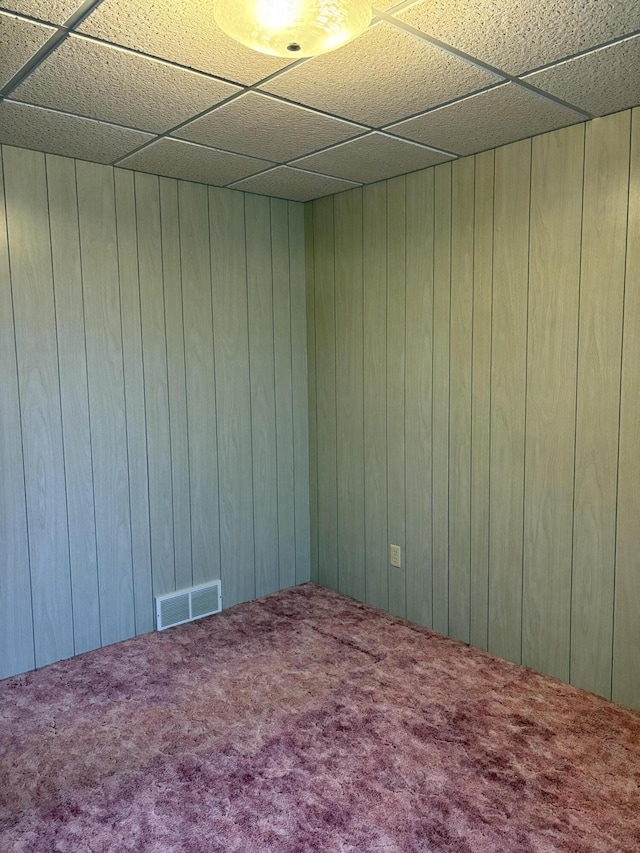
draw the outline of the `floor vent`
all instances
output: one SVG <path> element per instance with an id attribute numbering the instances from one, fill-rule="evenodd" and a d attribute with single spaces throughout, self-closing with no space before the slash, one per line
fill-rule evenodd
<path id="1" fill-rule="evenodd" d="M 221 580 L 216 581 L 156 597 L 156 607 L 157 629 L 159 631 L 219 612 L 222 608 L 221 599 Z"/>

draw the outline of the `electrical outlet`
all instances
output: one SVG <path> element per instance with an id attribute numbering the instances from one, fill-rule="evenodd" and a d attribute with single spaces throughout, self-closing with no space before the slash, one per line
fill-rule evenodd
<path id="1" fill-rule="evenodd" d="M 401 568 L 401 547 L 397 545 L 390 545 L 390 564 L 395 567 Z"/>

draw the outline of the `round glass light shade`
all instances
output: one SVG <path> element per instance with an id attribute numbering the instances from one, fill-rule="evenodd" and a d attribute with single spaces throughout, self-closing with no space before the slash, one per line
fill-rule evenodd
<path id="1" fill-rule="evenodd" d="M 370 23 L 372 15 L 370 0 L 215 0 L 215 20 L 222 30 L 239 42 L 259 52 L 287 58 L 314 56 L 333 50 L 350 41 L 363 32 Z"/>

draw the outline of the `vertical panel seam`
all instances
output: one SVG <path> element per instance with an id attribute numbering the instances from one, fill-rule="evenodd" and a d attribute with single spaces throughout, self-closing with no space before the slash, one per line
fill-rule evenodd
<path id="1" fill-rule="evenodd" d="M 470 426 L 469 443 L 469 568 L 468 591 L 468 639 L 471 644 L 472 612 L 472 555 L 473 507 L 473 485 L 474 481 L 473 474 L 474 469 L 473 462 L 474 409 L 473 402 L 474 374 L 475 310 L 475 278 L 476 220 L 476 155 L 473 159 L 473 173 L 472 190 L 473 212 L 471 230 L 471 252 L 472 264 L 471 287 L 471 345 L 470 350 L 471 354 L 469 400 Z"/>
<path id="2" fill-rule="evenodd" d="M 637 110 L 633 110 L 630 115 L 629 130 L 629 142 L 626 221 L 624 256 L 624 269 L 622 303 L 620 362 L 617 449 L 615 511 L 614 534 L 614 563 L 612 601 L 611 660 L 610 687 L 610 697 L 614 699 L 615 642 L 616 627 L 615 623 L 616 603 L 616 587 L 618 563 L 618 526 L 620 471 L 620 452 L 621 444 L 623 381 L 625 330 L 628 262 L 629 226 L 631 188 L 633 143 L 633 132 L 635 119 L 638 114 Z"/>
<path id="3" fill-rule="evenodd" d="M 473 154 L 473 181 L 471 185 L 473 193 L 472 203 L 473 205 L 471 217 L 472 221 L 471 228 L 471 373 L 469 379 L 469 531 L 469 620 L 468 630 L 469 644 L 471 646 L 471 635 L 473 604 L 473 585 L 472 580 L 474 572 L 473 549 L 473 490 L 475 483 L 473 464 L 474 410 L 474 377 L 476 328 L 475 324 L 476 314 L 476 186 L 476 155 Z"/>
<path id="4" fill-rule="evenodd" d="M 571 547 L 569 590 L 569 635 L 568 682 L 572 684 L 573 628 L 573 591 L 575 547 L 576 491 L 577 459 L 578 412 L 580 385 L 580 342 L 582 279 L 584 257 L 583 253 L 585 220 L 584 213 L 587 160 L 586 134 L 585 125 L 582 125 L 582 161 L 581 207 L 578 282 L 578 295 L 576 333 L 576 366 L 574 412 L 573 474 L 572 483 Z"/>
<path id="5" fill-rule="evenodd" d="M 404 325 L 402 346 L 403 356 L 403 403 L 402 407 L 403 415 L 403 455 L 402 463 L 403 485 L 403 545 L 405 552 L 405 565 L 402 575 L 403 599 L 402 612 L 403 618 L 406 618 L 407 610 L 407 564 L 406 560 L 407 542 L 406 518 L 407 514 L 407 487 L 406 464 L 407 444 L 406 440 L 407 386 L 406 376 L 407 372 L 407 324 L 406 320 L 407 302 L 407 179 L 406 175 L 402 178 L 404 218 L 403 231 L 403 300 Z"/>
<path id="6" fill-rule="evenodd" d="M 276 509 L 276 543 L 278 582 L 278 589 L 282 589 L 280 542 L 281 531 L 280 504 L 280 486 L 281 486 L 278 431 L 278 424 L 279 420 L 278 413 L 277 365 L 276 346 L 276 312 L 274 258 L 274 232 L 273 223 L 274 217 L 273 213 L 274 199 L 269 199 L 269 233 L 271 280 L 271 297 L 272 343 L 273 365 L 274 430 L 275 446 L 275 487 Z M 245 229 L 245 254 L 246 252 L 246 227 Z"/>
<path id="7" fill-rule="evenodd" d="M 433 579 L 434 553 L 432 532 L 433 528 L 433 389 L 434 329 L 434 283 L 435 235 L 435 183 L 436 171 L 435 167 L 431 167 L 429 171 L 430 179 L 429 183 L 430 193 L 428 200 L 430 204 L 430 214 L 429 218 L 430 234 L 429 238 L 430 248 L 430 286 L 429 290 L 430 306 L 427 302 L 426 310 L 430 307 L 428 353 L 431 375 L 429 379 L 429 409 L 428 413 L 429 421 L 428 446 L 428 477 L 429 513 L 425 528 L 430 529 L 430 535 L 428 551 L 428 566 L 429 576 L 428 580 L 429 594 L 429 604 L 428 627 L 433 628 Z"/>
<path id="8" fill-rule="evenodd" d="M 135 228 L 136 246 L 136 268 L 138 283 L 138 295 L 140 322 L 140 350 L 142 373 L 142 381 L 146 464 L 147 511 L 149 526 L 149 548 L 152 591 L 154 586 L 154 551 L 152 530 L 149 464 L 149 444 L 147 406 L 147 386 L 145 369 L 143 321 L 142 312 L 142 292 L 140 274 L 140 262 L 137 199 L 136 177 L 135 172 L 132 176 L 133 200 L 133 212 Z M 125 421 L 128 481 L 131 549 L 133 567 L 133 525 L 131 521 L 131 486 L 128 433 L 129 427 L 126 389 L 127 385 L 126 370 L 123 371 L 125 414 Z M 120 273 L 119 252 L 119 242 L 117 238 L 118 223 L 116 215 L 116 244 L 118 255 L 118 275 L 119 291 L 122 286 Z M 119 293 L 119 299 L 121 334 L 123 336 L 122 307 L 122 299 Z M 134 594 L 134 625 L 136 617 L 135 598 Z M 115 198 L 115 169 L 113 169 L 114 179 L 114 200 Z M 135 572 L 133 572 L 133 582 L 135 591 Z M 124 363 L 124 345 L 123 347 L 123 365 Z"/>
<path id="9" fill-rule="evenodd" d="M 336 315 L 336 215 L 335 196 L 331 196 L 331 243 L 333 251 L 333 358 L 333 409 L 335 416 L 336 461 L 335 480 L 336 487 L 335 491 L 336 501 L 335 507 L 336 527 L 336 547 L 335 551 L 336 563 L 336 589 L 340 591 L 340 491 L 338 487 L 338 345 L 338 321 Z"/>
<path id="10" fill-rule="evenodd" d="M 3 197 L 5 209 L 5 225 L 7 244 L 7 261 L 9 269 L 9 289 L 10 293 L 16 369 L 16 386 L 18 401 L 18 406 L 23 480 L 24 498 L 25 526 L 29 572 L 29 587 L 30 593 L 33 652 L 32 659 L 35 667 L 37 666 L 36 651 L 33 586 L 32 576 L 30 528 L 27 501 L 26 471 L 24 445 L 24 434 L 17 345 L 17 337 L 13 289 L 13 278 L 11 270 L 11 255 L 9 237 L 8 206 L 6 200 L 6 188 L 4 160 L 4 146 L 0 146 L 0 155 L 3 161 L 2 177 L 3 185 Z"/>
<path id="11" fill-rule="evenodd" d="M 384 388 L 378 388 L 381 397 L 384 389 L 384 414 L 383 420 L 384 432 L 384 505 L 386 522 L 384 552 L 381 556 L 381 561 L 384 565 L 383 586 L 386 592 L 384 609 L 389 610 L 389 492 L 388 467 L 389 463 L 388 440 L 389 436 L 388 419 L 388 367 L 389 363 L 388 352 L 389 331 L 388 312 L 389 266 L 389 183 L 387 179 L 384 183 L 384 253 L 384 274 L 383 297 L 380 301 L 383 307 L 384 325 Z M 382 376 L 378 377 L 381 385 Z"/>
<path id="12" fill-rule="evenodd" d="M 389 333 L 388 304 L 389 279 L 389 179 L 384 182 L 385 189 L 384 202 L 385 230 L 384 303 L 384 317 L 385 331 L 384 336 L 385 383 L 384 387 L 385 395 L 384 400 L 385 404 L 384 425 L 384 460 L 385 482 L 385 512 L 387 520 L 387 527 L 384 551 L 384 562 L 386 578 L 386 610 L 389 610 L 389 593 L 390 589 L 389 572 L 389 482 L 388 473 L 389 463 L 388 389 L 389 355 L 388 353 Z"/>
<path id="13" fill-rule="evenodd" d="M 405 554 L 403 564 L 404 588 L 404 619 L 407 615 L 407 581 L 408 567 L 410 563 L 407 556 L 411 552 L 407 545 L 409 539 L 407 518 L 409 514 L 407 510 L 407 479 L 406 475 L 407 461 L 407 431 L 406 427 L 407 417 L 407 364 L 408 358 L 407 335 L 407 283 L 408 279 L 407 270 L 407 247 L 408 199 L 407 180 L 406 175 L 404 179 L 405 188 L 403 209 L 404 221 L 404 240 L 405 244 L 404 259 L 404 318 L 403 345 L 405 354 L 403 368 L 403 407 L 404 413 L 403 436 L 403 464 L 404 486 L 403 492 L 404 510 L 404 530 L 403 545 Z M 413 175 L 411 179 L 415 180 L 417 176 Z"/>
<path id="14" fill-rule="evenodd" d="M 361 371 L 362 437 L 361 457 L 362 469 L 361 485 L 362 489 L 362 536 L 361 540 L 362 550 L 362 594 L 367 602 L 366 591 L 366 578 L 367 574 L 366 563 L 366 537 L 365 530 L 366 522 L 365 499 L 365 469 L 366 465 L 364 421 L 365 413 L 365 368 L 364 364 L 365 358 L 364 333 L 364 294 L 365 290 L 364 279 L 365 274 L 364 269 L 364 191 L 361 187 L 359 191 L 360 199 L 359 211 L 360 227 L 359 265 L 360 273 L 360 293 L 361 301 L 360 305 L 361 321 L 361 359 L 362 367 Z"/>
<path id="15" fill-rule="evenodd" d="M 215 443 L 216 447 L 216 497 L 218 520 L 218 554 L 221 580 L 223 575 L 222 550 L 221 503 L 220 494 L 219 438 L 218 423 L 218 410 L 215 351 L 215 332 L 213 300 L 212 248 L 210 207 L 211 197 L 211 189 L 207 188 L 206 192 L 207 214 L 207 238 L 208 250 L 207 254 L 209 271 L 209 292 L 211 316 L 212 345 L 213 389 L 213 398 L 215 406 L 215 416 L 214 420 L 216 429 Z"/>
<path id="16" fill-rule="evenodd" d="M 448 347 L 448 387 L 447 410 L 447 475 L 446 479 L 447 497 L 447 566 L 446 579 L 447 601 L 446 614 L 447 624 L 446 635 L 450 636 L 451 612 L 451 514 L 452 470 L 451 447 L 451 357 L 452 317 L 453 265 L 452 261 L 453 251 L 454 212 L 454 171 L 453 164 L 449 170 L 450 177 L 449 194 L 449 250 L 448 254 L 449 268 L 448 282 L 449 286 Z"/>
<path id="17" fill-rule="evenodd" d="M 362 433 L 363 437 L 362 448 L 362 454 L 363 474 L 362 478 L 363 498 L 362 504 L 363 518 L 363 566 L 364 576 L 363 589 L 364 601 L 368 603 L 368 570 L 367 523 L 366 454 L 366 380 L 365 357 L 366 359 L 365 340 L 366 326 L 365 322 L 366 306 L 366 292 L 365 275 L 366 277 L 364 242 L 365 222 L 365 191 L 363 186 L 362 191 L 362 202 L 361 209 L 362 213 L 360 250 L 362 273 L 362 309 L 361 313 L 362 325 L 362 398 L 363 402 L 362 415 Z"/>
<path id="18" fill-rule="evenodd" d="M 312 200 L 312 221 L 313 243 L 313 256 L 312 256 L 314 276 L 314 312 L 313 316 L 314 334 L 314 357 L 316 396 L 315 416 L 316 420 L 316 533 L 317 569 L 317 580 L 321 586 L 320 545 L 320 499 L 319 476 L 318 405 L 318 394 L 317 390 L 318 380 L 318 356 L 317 309 L 317 287 L 316 266 L 317 262 L 316 253 L 315 226 L 315 217 L 314 212 L 317 206 L 317 202 Z"/>
<path id="19" fill-rule="evenodd" d="M 215 444 L 216 466 L 216 498 L 218 521 L 218 554 L 221 582 L 222 582 L 224 566 L 222 560 L 222 535 L 221 512 L 220 481 L 219 450 L 219 431 L 218 426 L 219 410 L 217 394 L 216 367 L 214 310 L 212 249 L 213 247 L 211 231 L 211 188 L 206 187 L 207 230 L 208 290 L 210 304 L 211 326 L 212 379 L 213 383 L 212 395 L 215 407 Z"/>
<path id="20" fill-rule="evenodd" d="M 453 258 L 453 163 L 449 163 L 449 170 L 450 179 L 449 192 L 448 277 L 448 377 L 447 404 L 447 428 L 446 435 L 447 457 L 447 477 L 446 481 L 447 495 L 447 533 L 446 540 L 447 558 L 446 562 L 447 578 L 447 607 L 446 612 L 447 626 L 446 635 L 451 636 L 451 546 L 450 548 L 452 525 L 451 521 L 452 515 L 450 474 L 451 468 L 451 443 L 452 409 L 451 402 L 452 398 L 451 387 L 452 365 L 452 313 L 453 305 L 452 280 Z"/>
<path id="21" fill-rule="evenodd" d="M 243 192 L 243 200 L 242 204 L 244 225 L 245 271 L 245 278 L 247 338 L 248 379 L 249 419 L 250 424 L 249 435 L 251 463 L 251 488 L 252 522 L 253 560 L 253 573 L 254 597 L 257 593 L 256 537 L 255 530 L 255 476 L 254 472 L 253 423 L 252 390 L 251 367 L 252 363 L 251 352 L 251 343 L 249 311 L 248 257 L 247 246 L 246 211 L 247 194 Z"/>
<path id="22" fill-rule="evenodd" d="M 491 619 L 491 522 L 492 497 L 491 480 L 493 449 L 493 344 L 495 320 L 494 314 L 495 310 L 494 298 L 495 292 L 495 264 L 496 242 L 496 157 L 494 152 L 493 159 L 493 172 L 491 210 L 491 334 L 489 348 L 489 502 L 487 516 L 487 651 L 490 651 Z"/>
<path id="23" fill-rule="evenodd" d="M 98 545 L 97 523 L 95 493 L 95 478 L 93 444 L 93 433 L 91 427 L 91 412 L 89 382 L 89 372 L 87 346 L 85 301 L 84 270 L 82 258 L 82 244 L 80 222 L 80 212 L 77 173 L 77 161 L 73 160 L 76 203 L 76 213 L 78 233 L 79 254 L 83 325 L 83 341 L 85 362 L 86 380 L 87 409 L 89 432 L 89 445 L 91 465 L 92 502 L 94 526 L 94 539 L 96 563 L 96 581 L 98 612 L 98 628 L 101 648 L 103 646 L 102 627 L 102 614 L 100 588 L 100 563 Z M 135 626 L 135 605 L 134 607 L 134 628 Z"/>
<path id="24" fill-rule="evenodd" d="M 385 284 L 385 469 L 387 502 L 386 500 L 387 532 L 385 547 L 385 557 L 387 588 L 387 610 L 389 609 L 390 599 L 389 543 L 391 534 L 389 522 L 389 431 L 388 427 L 389 411 L 389 336 L 388 325 L 389 303 L 389 194 L 389 181 L 385 181 L 386 192 L 385 197 L 385 208 L 386 216 L 385 229 L 386 233 Z"/>
<path id="25" fill-rule="evenodd" d="M 488 433 L 489 447 L 488 470 L 487 554 L 487 610 L 486 633 L 486 648 L 490 651 L 491 593 L 491 569 L 492 565 L 491 556 L 492 506 L 492 450 L 493 444 L 492 440 L 493 410 L 493 355 L 494 333 L 494 303 L 495 253 L 495 234 L 496 230 L 495 215 L 496 183 L 496 160 L 494 151 L 493 160 L 492 193 L 491 251 L 490 335 L 489 370 L 489 426 Z"/>
<path id="26" fill-rule="evenodd" d="M 192 501 L 191 472 L 191 457 L 189 419 L 189 385 L 187 375 L 188 371 L 186 349 L 186 337 L 184 317 L 183 267 L 182 258 L 181 211 L 179 182 L 175 182 L 176 191 L 177 217 L 178 253 L 180 269 L 180 303 L 182 330 L 185 400 L 185 413 L 187 460 L 187 477 L 189 500 L 189 543 L 191 584 L 193 584 L 193 524 Z"/>
<path id="27" fill-rule="evenodd" d="M 291 395 L 290 405 L 291 439 L 291 448 L 293 487 L 293 544 L 294 572 L 293 576 L 294 584 L 298 582 L 298 544 L 297 521 L 297 503 L 298 493 L 296 471 L 296 457 L 297 453 L 295 415 L 297 397 L 294 378 L 293 362 L 294 358 L 293 335 L 293 318 L 291 276 L 291 218 L 290 214 L 292 202 L 287 201 L 286 206 L 287 257 L 289 324 L 290 345 L 289 350 L 289 364 Z"/>
<path id="28" fill-rule="evenodd" d="M 129 507 L 128 519 L 129 535 L 129 548 L 131 587 L 131 606 L 133 618 L 133 628 L 135 636 L 136 628 L 135 576 L 133 558 L 133 531 L 131 505 L 131 487 L 130 464 L 128 440 L 129 431 L 128 422 L 128 413 L 126 387 L 126 376 L 124 352 L 124 333 L 122 315 L 122 307 L 119 245 L 118 240 L 115 176 L 115 169 L 111 165 L 111 184 L 113 192 L 113 220 L 115 236 L 116 262 L 117 278 L 118 312 L 120 323 L 120 361 L 122 368 L 122 395 L 124 407 L 124 419 L 126 454 L 126 480 L 129 499 L 128 503 Z"/>
<path id="29" fill-rule="evenodd" d="M 447 477 L 446 481 L 447 497 L 447 524 L 446 547 L 447 600 L 446 615 L 447 624 L 446 635 L 450 636 L 451 613 L 450 615 L 451 603 L 450 587 L 451 581 L 451 559 L 450 546 L 451 524 L 451 490 L 450 486 L 451 446 L 450 436 L 451 432 L 451 340 L 452 274 L 453 200 L 453 168 L 450 163 L 448 171 L 449 175 L 449 193 L 448 276 L 448 295 L 449 299 L 448 310 L 448 379 L 447 402 L 447 426 L 446 441 Z"/>
<path id="30" fill-rule="evenodd" d="M 171 489 L 172 529 L 172 540 L 174 589 L 177 589 L 176 544 L 176 526 L 175 511 L 173 454 L 171 404 L 171 385 L 169 375 L 169 353 L 166 317 L 166 292 L 164 246 L 162 206 L 162 201 L 160 189 L 160 177 L 157 182 L 160 237 L 160 252 L 162 295 L 162 310 L 164 334 L 165 360 L 167 391 L 167 414 L 169 433 L 169 465 Z"/>
<path id="31" fill-rule="evenodd" d="M 319 564 L 320 554 L 319 507 L 319 500 L 318 425 L 318 395 L 317 391 L 318 377 L 316 310 L 316 261 L 314 211 L 315 203 L 311 201 L 311 223 L 312 251 L 311 262 L 313 274 L 313 334 L 314 356 L 314 392 L 315 396 L 314 407 L 315 431 L 315 447 L 314 451 L 315 471 L 315 540 L 316 562 L 316 579 L 320 584 L 320 568 Z"/>
<path id="32" fill-rule="evenodd" d="M 528 394 L 529 364 L 528 360 L 530 329 L 530 290 L 531 268 L 531 217 L 533 201 L 532 184 L 533 162 L 533 144 L 530 140 L 529 145 L 529 202 L 528 209 L 529 213 L 527 239 L 528 243 L 527 252 L 528 259 L 527 278 L 527 300 L 525 358 L 524 420 L 523 442 L 524 446 L 523 459 L 523 491 L 522 514 L 522 546 L 521 569 L 521 601 L 520 630 L 520 663 L 524 665 L 524 638 L 525 628 L 524 611 L 525 589 L 525 536 L 526 514 L 526 479 Z"/>
<path id="33" fill-rule="evenodd" d="M 433 195 L 432 200 L 432 240 L 433 246 L 432 259 L 432 292 L 431 307 L 432 311 L 431 324 L 432 331 L 431 340 L 431 480 L 430 484 L 431 492 L 431 609 L 431 624 L 433 628 L 435 617 L 435 608 L 434 559 L 434 550 L 433 546 L 434 536 L 434 482 L 433 469 L 434 455 L 433 451 L 434 445 L 435 395 L 434 391 L 435 375 L 435 303 L 436 281 L 436 257 L 437 253 L 436 240 L 436 179 L 437 173 L 434 167 Z"/>
<path id="34" fill-rule="evenodd" d="M 71 626 L 73 653 L 76 654 L 76 630 L 73 599 L 73 580 L 71 564 L 71 540 L 69 526 L 69 511 L 66 457 L 64 435 L 65 435 L 62 405 L 62 391 L 58 327 L 58 317 L 55 282 L 55 272 L 53 256 L 53 243 L 51 229 L 51 216 L 49 192 L 48 170 L 47 165 L 49 155 L 44 154 L 45 191 L 47 203 L 47 216 L 49 227 L 49 252 L 50 256 L 52 289 L 56 346 L 56 363 L 58 383 L 58 393 L 60 416 L 60 431 L 65 497 L 65 507 L 67 538 L 67 555 L 69 570 L 69 585 L 71 616 Z"/>

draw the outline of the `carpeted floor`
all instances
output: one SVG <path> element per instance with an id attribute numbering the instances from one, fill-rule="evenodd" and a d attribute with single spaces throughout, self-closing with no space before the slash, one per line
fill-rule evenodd
<path id="1" fill-rule="evenodd" d="M 148 635 L 0 683 L 0 852 L 49 853 L 56 851 L 180 853 L 257 853 L 454 851 L 458 853 L 518 853 L 528 851 L 640 851 L 640 716 L 586 693 L 413 626 L 313 585 L 305 585 L 163 633 Z"/>

